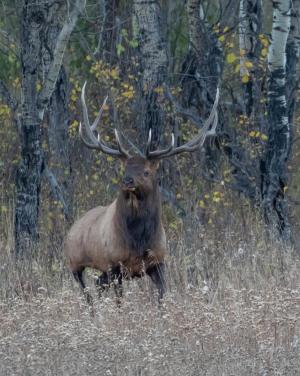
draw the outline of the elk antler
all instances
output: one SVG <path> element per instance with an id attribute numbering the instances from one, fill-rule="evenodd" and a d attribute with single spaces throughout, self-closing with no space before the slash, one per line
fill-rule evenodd
<path id="1" fill-rule="evenodd" d="M 203 145 L 207 136 L 215 135 L 215 131 L 218 123 L 218 116 L 217 109 L 219 98 L 219 88 L 217 88 L 215 100 L 210 114 L 207 120 L 205 121 L 203 126 L 195 137 L 186 143 L 178 147 L 174 147 L 174 135 L 172 132 L 172 138 L 171 145 L 165 149 L 160 150 L 150 151 L 151 137 L 151 128 L 149 131 L 149 135 L 147 144 L 146 153 L 147 158 L 152 159 L 166 158 L 184 152 L 192 152 L 196 150 Z M 190 116 L 189 112 L 185 111 L 185 115 L 189 116 L 195 123 L 195 116 Z M 174 102 L 172 95 L 168 93 L 170 99 Z"/>
<path id="2" fill-rule="evenodd" d="M 100 121 L 103 111 L 105 105 L 108 97 L 106 97 L 95 120 L 92 125 L 90 125 L 87 107 L 85 101 L 85 93 L 86 81 L 82 88 L 81 99 L 83 114 L 83 128 L 81 122 L 79 128 L 79 133 L 81 138 L 83 142 L 88 148 L 95 149 L 99 150 L 106 154 L 117 157 L 124 157 L 129 158 L 130 154 L 126 150 L 121 143 L 119 135 L 117 129 L 114 130 L 117 143 L 119 149 L 113 149 L 104 144 L 101 138 L 99 133 L 97 131 L 97 138 L 94 133 Z"/>

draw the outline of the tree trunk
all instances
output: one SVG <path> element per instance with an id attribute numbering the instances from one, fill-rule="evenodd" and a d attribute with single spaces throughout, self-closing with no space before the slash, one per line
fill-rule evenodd
<path id="1" fill-rule="evenodd" d="M 159 1 L 155 0 L 134 0 L 133 4 L 134 8 L 134 21 L 138 29 L 137 37 L 138 36 L 140 56 L 140 61 L 142 72 L 141 88 L 142 98 L 142 117 L 140 122 L 141 126 L 139 133 L 143 135 L 140 140 L 144 145 L 148 135 L 149 129 L 152 129 L 152 141 L 153 146 L 157 146 L 160 140 L 164 130 L 163 112 L 158 101 L 158 94 L 156 89 L 164 83 L 166 78 L 168 59 L 167 60 L 166 45 L 162 32 Z"/>
<path id="2" fill-rule="evenodd" d="M 286 91 L 289 123 L 292 124 L 294 120 L 294 113 L 296 101 L 296 96 L 297 90 L 299 86 L 299 79 L 300 75 L 297 73 L 297 65 L 299 60 L 300 52 L 300 0 L 293 0 L 293 6 L 291 16 L 291 25 L 290 32 L 288 37 L 286 50 L 287 58 L 286 68 L 287 92 Z"/>
<path id="3" fill-rule="evenodd" d="M 101 10 L 103 15 L 102 28 L 99 38 L 98 52 L 101 54 L 104 60 L 111 64 L 116 62 L 117 60 L 116 46 L 120 30 L 117 14 L 117 11 L 119 6 L 120 0 L 103 0 L 101 6 Z"/>
<path id="4" fill-rule="evenodd" d="M 289 157 L 291 145 L 291 126 L 288 118 L 286 94 L 286 50 L 287 42 L 291 21 L 291 0 L 278 0 L 273 6 L 272 44 L 270 46 L 268 58 L 269 75 L 268 90 L 268 118 L 269 122 L 268 137 L 268 141 L 265 159 L 262 162 L 262 202 L 265 216 L 267 223 L 277 228 L 282 236 L 288 239 L 290 236 L 290 228 L 288 220 L 285 196 L 285 191 L 287 184 L 287 162 Z"/>
<path id="5" fill-rule="evenodd" d="M 261 49 L 261 44 L 259 41 L 259 36 L 262 31 L 262 0 L 240 0 L 240 9 L 239 14 L 240 18 L 239 29 L 239 43 L 240 51 L 244 52 L 240 58 L 240 73 L 242 81 L 245 77 L 249 77 L 247 82 L 244 83 L 243 87 L 245 108 L 243 113 L 249 117 L 252 115 L 261 114 L 260 107 L 260 101 L 262 97 L 261 92 L 261 84 L 260 80 L 262 76 L 259 71 L 259 57 Z M 247 67 L 247 62 L 252 63 L 252 67 Z"/>
<path id="6" fill-rule="evenodd" d="M 42 38 L 43 30 L 47 17 L 47 12 L 44 5 L 38 2 L 31 5 L 29 0 L 25 0 L 23 4 L 22 13 L 21 38 L 22 92 L 21 135 L 21 161 L 17 171 L 16 186 L 17 191 L 16 198 L 15 227 L 16 252 L 18 257 L 25 257 L 25 252 L 31 248 L 32 244 L 36 242 L 38 235 L 37 229 L 39 208 L 39 196 L 41 184 L 41 177 L 43 165 L 43 152 L 41 146 L 41 123 L 36 105 L 38 96 L 37 87 L 39 75 L 39 68 L 41 61 Z"/>
<path id="7" fill-rule="evenodd" d="M 50 159 L 47 163 L 47 168 L 46 175 L 50 184 L 53 199 L 60 203 L 63 215 L 67 221 L 72 221 L 72 198 L 71 165 L 69 152 L 68 133 L 68 124 L 70 115 L 68 106 L 69 100 L 69 83 L 66 71 L 62 65 L 58 76 L 55 88 L 49 102 L 48 123 L 48 138 Z M 47 73 L 53 59 L 53 55 L 60 29 L 58 12 L 52 24 L 48 29 L 46 41 L 47 50 L 46 48 L 43 54 L 44 68 Z M 53 228 L 57 226 L 59 221 L 54 221 Z M 55 233 L 57 234 L 59 229 L 56 228 Z"/>
<path id="8" fill-rule="evenodd" d="M 58 184 L 54 186 L 50 183 L 53 197 L 55 200 L 60 202 L 63 214 L 65 218 L 68 222 L 71 222 L 73 217 L 72 210 L 73 194 L 71 172 L 72 171 L 70 158 L 68 130 L 68 124 L 70 116 L 68 107 L 69 99 L 69 85 L 67 75 L 64 67 L 62 67 L 57 81 L 57 84 L 50 101 L 49 112 L 49 117 L 48 137 L 50 153 L 50 168 Z"/>
<path id="9" fill-rule="evenodd" d="M 73 3 L 73 8 L 67 15 L 66 20 L 59 34 L 51 62 L 41 90 L 39 91 L 40 79 L 45 72 L 41 71 L 42 65 L 42 55 L 45 48 L 45 33 L 49 24 L 51 8 L 48 3 L 42 0 L 31 1 L 23 0 L 22 5 L 21 46 L 22 92 L 22 109 L 20 119 L 21 159 L 17 173 L 16 184 L 15 235 L 16 258 L 28 257 L 32 250 L 32 247 L 38 239 L 39 196 L 41 185 L 41 176 L 44 165 L 44 157 L 41 145 L 41 126 L 44 118 L 44 114 L 55 87 L 66 45 L 79 15 L 85 7 L 85 1 L 77 0 Z"/>

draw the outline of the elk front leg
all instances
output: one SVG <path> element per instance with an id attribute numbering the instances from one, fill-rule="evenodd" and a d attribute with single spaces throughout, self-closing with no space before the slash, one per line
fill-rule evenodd
<path id="1" fill-rule="evenodd" d="M 165 273 L 165 264 L 163 263 L 159 263 L 148 269 L 146 272 L 149 276 L 157 288 L 159 293 L 159 301 L 160 303 L 166 290 Z"/>
<path id="2" fill-rule="evenodd" d="M 84 269 L 82 269 L 72 273 L 75 279 L 79 284 L 86 298 L 88 305 L 93 306 L 93 301 L 92 297 L 87 290 L 85 285 L 83 277 L 83 273 Z"/>

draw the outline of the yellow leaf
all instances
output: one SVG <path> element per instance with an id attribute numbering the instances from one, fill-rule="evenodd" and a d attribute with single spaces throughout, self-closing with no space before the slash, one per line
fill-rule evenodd
<path id="1" fill-rule="evenodd" d="M 235 54 L 233 53 L 229 53 L 228 55 L 227 53 L 226 60 L 229 64 L 230 64 L 234 63 L 237 58 Z"/>
<path id="2" fill-rule="evenodd" d="M 268 140 L 268 136 L 264 134 L 261 134 L 261 138 L 263 141 L 267 141 Z"/>
<path id="3" fill-rule="evenodd" d="M 225 37 L 226 36 L 222 35 L 217 39 L 221 42 L 224 42 L 225 41 Z"/>
<path id="4" fill-rule="evenodd" d="M 241 81 L 244 83 L 248 83 L 250 78 L 251 77 L 247 74 L 244 74 L 242 77 Z"/>
<path id="5" fill-rule="evenodd" d="M 229 27 L 227 26 L 226 25 L 223 31 L 225 34 L 229 29 Z"/>
<path id="6" fill-rule="evenodd" d="M 123 92 L 121 95 L 126 98 L 131 99 L 134 97 L 134 92 L 133 90 L 130 90 Z"/>
<path id="7" fill-rule="evenodd" d="M 164 91 L 163 87 L 159 86 L 155 88 L 154 91 L 159 94 L 162 94 Z"/>
<path id="8" fill-rule="evenodd" d="M 244 65 L 245 65 L 246 68 L 253 68 L 253 63 L 250 61 L 245 61 Z"/>
<path id="9" fill-rule="evenodd" d="M 119 77 L 119 73 L 117 68 L 113 68 L 110 73 L 111 77 L 114 79 L 118 79 Z"/>
<path id="10" fill-rule="evenodd" d="M 89 55 L 87 55 L 86 58 L 87 61 L 91 61 L 91 56 Z"/>
<path id="11" fill-rule="evenodd" d="M 1 212 L 6 213 L 8 210 L 6 206 L 2 205 L 1 208 Z"/>
<path id="12" fill-rule="evenodd" d="M 235 69 L 235 73 L 238 73 L 241 67 L 240 63 L 239 65 L 238 63 Z"/>
<path id="13" fill-rule="evenodd" d="M 205 204 L 203 200 L 199 200 L 198 203 L 198 205 L 199 207 L 204 209 L 205 208 Z"/>
<path id="14" fill-rule="evenodd" d="M 251 137 L 255 137 L 256 132 L 255 131 L 251 131 L 250 133 L 249 131 L 249 136 Z"/>
<path id="15" fill-rule="evenodd" d="M 261 51 L 261 55 L 264 57 L 266 57 L 268 54 L 268 49 L 267 48 L 263 48 Z"/>

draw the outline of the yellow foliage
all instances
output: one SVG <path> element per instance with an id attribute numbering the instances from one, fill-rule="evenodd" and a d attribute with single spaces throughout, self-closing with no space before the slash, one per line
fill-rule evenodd
<path id="1" fill-rule="evenodd" d="M 79 122 L 76 120 L 74 120 L 70 125 L 68 131 L 68 132 L 70 136 L 71 137 L 77 136 L 76 135 L 78 131 Z"/>
<path id="2" fill-rule="evenodd" d="M 225 36 L 224 35 L 220 35 L 222 36 L 218 37 L 218 39 L 220 42 L 224 42 L 225 40 Z"/>
<path id="3" fill-rule="evenodd" d="M 131 99 L 133 98 L 135 93 L 133 89 L 131 90 L 129 90 L 124 92 L 123 91 L 121 95 L 126 98 Z"/>
<path id="4" fill-rule="evenodd" d="M 199 207 L 204 209 L 206 206 L 205 207 L 205 202 L 203 200 L 199 200 L 198 203 L 198 205 Z"/>
<path id="5" fill-rule="evenodd" d="M 265 134 L 261 134 L 261 138 L 263 141 L 267 141 L 268 140 L 268 136 Z"/>
<path id="6" fill-rule="evenodd" d="M 227 54 L 226 59 L 226 61 L 230 64 L 234 63 L 236 61 L 237 57 L 234 53 L 230 52 L 232 53 Z"/>
<path id="7" fill-rule="evenodd" d="M 240 71 L 241 65 L 239 64 L 238 63 L 235 69 L 235 73 L 238 73 Z"/>
<path id="8" fill-rule="evenodd" d="M 38 81 L 36 84 L 36 88 L 37 92 L 40 92 L 42 87 L 41 83 Z"/>
<path id="9" fill-rule="evenodd" d="M 249 68 L 253 68 L 253 63 L 250 61 L 245 61 L 244 65 L 246 66 L 244 67 L 251 69 Z"/>
<path id="10" fill-rule="evenodd" d="M 248 73 L 247 73 L 243 75 L 241 80 L 243 84 L 244 83 L 248 83 L 250 79 L 250 77 Z"/>
<path id="11" fill-rule="evenodd" d="M 119 78 L 119 72 L 117 68 L 112 68 L 110 72 L 110 76 L 114 79 L 115 79 L 115 80 Z"/>
<path id="12" fill-rule="evenodd" d="M 6 117 L 10 115 L 10 110 L 9 106 L 8 106 L 5 104 L 1 104 L 0 107 L 0 116 L 2 116 Z"/>
<path id="13" fill-rule="evenodd" d="M 163 94 L 164 90 L 162 86 L 159 86 L 155 88 L 154 91 L 159 94 Z"/>
<path id="14" fill-rule="evenodd" d="M 264 58 L 265 57 L 268 55 L 268 48 L 264 48 L 261 50 L 261 54 Z"/>

